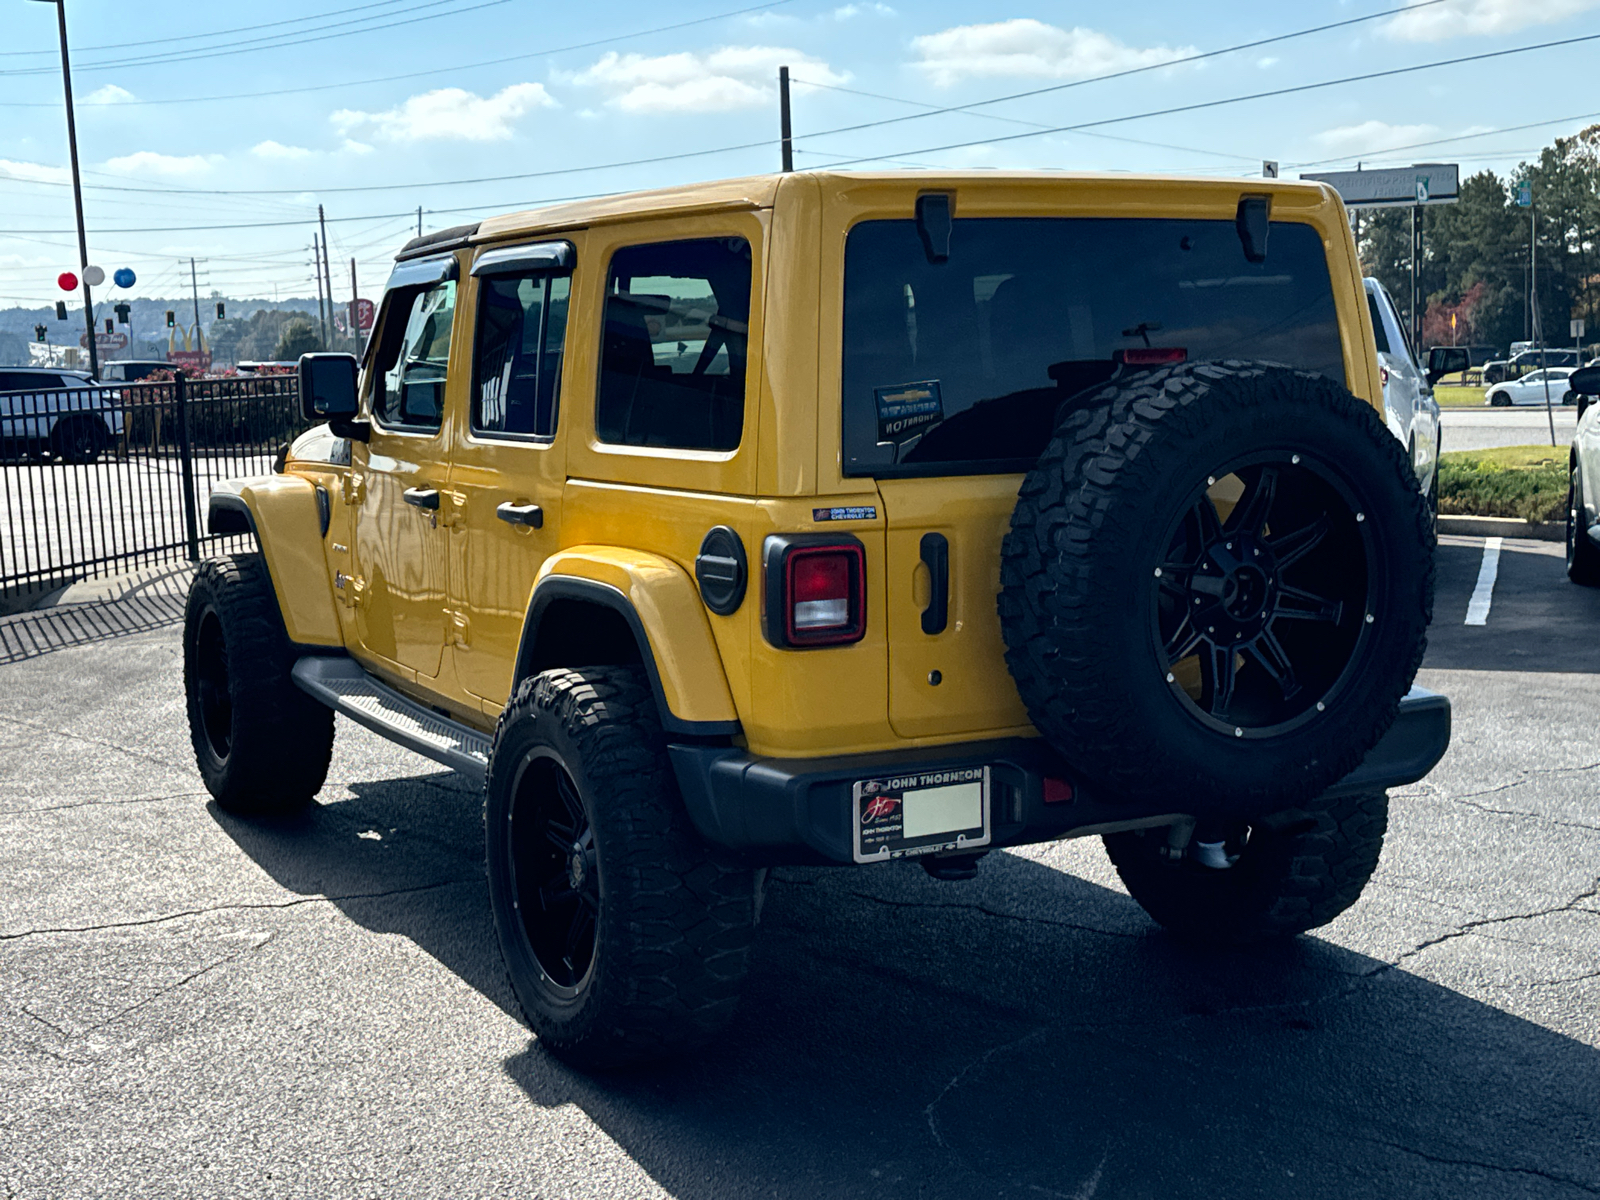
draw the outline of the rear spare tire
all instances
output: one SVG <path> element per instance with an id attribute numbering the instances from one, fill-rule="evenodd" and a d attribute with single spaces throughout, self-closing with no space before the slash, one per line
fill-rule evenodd
<path id="1" fill-rule="evenodd" d="M 1144 800 L 1183 798 L 1191 812 L 1221 803 L 1263 811 L 1316 794 L 1352 770 L 1389 727 L 1421 661 L 1434 591 L 1429 513 L 1403 449 L 1371 407 L 1328 378 L 1276 366 L 1231 362 L 1189 364 L 1133 376 L 1065 415 L 1045 452 L 1023 483 L 1003 550 L 1000 610 L 1009 666 L 1036 726 L 1073 767 L 1109 793 Z"/>

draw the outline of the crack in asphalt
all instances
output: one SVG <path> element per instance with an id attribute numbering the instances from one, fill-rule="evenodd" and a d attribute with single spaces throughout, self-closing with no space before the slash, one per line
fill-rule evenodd
<path id="1" fill-rule="evenodd" d="M 0 932 L 0 942 L 13 941 L 36 936 L 97 932 L 154 925 L 212 913 L 235 911 L 280 910 L 311 904 L 334 904 L 356 900 L 374 899 L 415 893 L 480 881 L 469 879 L 452 879 L 428 884 L 368 893 L 308 896 L 280 902 L 240 903 L 218 905 L 180 911 L 155 917 L 77 927 L 50 927 L 12 932 Z"/>
<path id="2" fill-rule="evenodd" d="M 22 816 L 87 807 L 100 807 L 157 802 L 208 795 L 204 790 L 151 796 L 127 798 L 114 800 L 87 800 L 33 808 L 5 809 L 0 811 L 0 817 L 9 816 Z"/>
<path id="3" fill-rule="evenodd" d="M 1562 820 L 1539 813 L 1520 810 L 1510 810 L 1500 809 L 1477 803 L 1469 797 L 1464 796 L 1453 798 L 1452 802 L 1463 804 L 1488 814 L 1527 818 L 1551 825 L 1597 833 L 1600 833 L 1600 826 Z M 1485 795 L 1491 793 L 1476 793 L 1473 795 Z"/>
<path id="4" fill-rule="evenodd" d="M 265 938 L 251 946 L 215 961 L 187 975 L 172 985 L 162 988 L 132 1005 L 93 1025 L 86 1027 L 76 1036 L 81 1037 L 122 1019 L 163 997 L 179 990 L 215 969 L 257 952 L 275 940 L 277 933 L 269 933 Z"/>
<path id="5" fill-rule="evenodd" d="M 1512 922 L 1531 920 L 1566 912 L 1581 912 L 1593 915 L 1593 910 L 1582 907 L 1582 902 L 1600 896 L 1600 878 L 1595 883 L 1564 903 L 1529 912 L 1474 919 L 1463 923 L 1447 932 L 1423 941 L 1390 962 L 1383 963 L 1364 974 L 1363 978 L 1372 978 L 1398 968 L 1404 963 L 1432 948 L 1472 933 L 1481 928 Z"/>
<path id="6" fill-rule="evenodd" d="M 1464 1166 L 1503 1173 L 1530 1176 L 1569 1186 L 1591 1194 L 1600 1195 L 1600 1186 L 1570 1177 L 1530 1167 L 1511 1166 L 1473 1159 L 1452 1158 L 1429 1153 L 1398 1142 L 1368 1137 L 1361 1140 L 1412 1155 L 1425 1161 L 1441 1165 Z"/>
<path id="7" fill-rule="evenodd" d="M 106 748 L 173 770 L 183 770 L 184 768 L 161 758 L 130 749 L 115 742 L 70 732 L 15 716 L 5 718 L 11 723 L 27 727 L 60 737 Z"/>
<path id="8" fill-rule="evenodd" d="M 939 1130 L 935 1109 L 969 1074 L 983 1066 L 996 1055 L 1044 1036 L 1048 1033 L 1048 1027 L 1039 1027 L 1020 1037 L 993 1047 L 975 1059 L 955 1074 L 925 1108 L 924 1112 L 930 1133 L 937 1145 L 944 1149 L 949 1149 Z"/>

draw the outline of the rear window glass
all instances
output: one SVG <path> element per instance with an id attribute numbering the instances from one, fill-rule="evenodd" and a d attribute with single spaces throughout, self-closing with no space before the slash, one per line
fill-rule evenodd
<path id="1" fill-rule="evenodd" d="M 1369 292 L 1368 297 L 1371 319 L 1375 338 L 1376 350 L 1381 353 L 1390 353 L 1390 345 L 1377 296 Z"/>
<path id="2" fill-rule="evenodd" d="M 956 219 L 947 262 L 931 263 L 914 220 L 867 221 L 851 229 L 846 250 L 843 377 L 845 474 L 896 476 L 1024 470 L 1044 450 L 1062 405 L 1118 372 L 1118 351 L 1181 350 L 1187 361 L 1239 358 L 1285 364 L 1345 382 L 1342 348 L 1321 237 L 1309 225 L 1272 223 L 1265 263 L 1247 262 L 1233 221 L 1121 219 Z"/>

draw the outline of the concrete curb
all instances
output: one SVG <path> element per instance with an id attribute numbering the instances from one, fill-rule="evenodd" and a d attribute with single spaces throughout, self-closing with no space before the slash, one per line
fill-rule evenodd
<path id="1" fill-rule="evenodd" d="M 1438 529 L 1441 534 L 1482 537 L 1497 536 L 1565 543 L 1565 524 L 1558 522 L 1531 522 L 1518 518 L 1491 517 L 1441 514 L 1438 518 Z"/>

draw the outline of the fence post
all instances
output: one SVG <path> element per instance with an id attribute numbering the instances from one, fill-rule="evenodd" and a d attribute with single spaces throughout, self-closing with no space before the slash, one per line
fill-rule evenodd
<path id="1" fill-rule="evenodd" d="M 177 413 L 178 437 L 188 562 L 199 562 L 199 535 L 186 381 L 180 370 L 175 373 L 174 385 Z"/>

